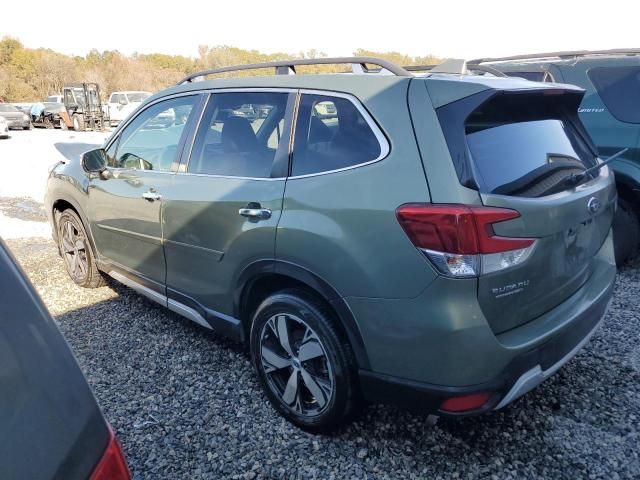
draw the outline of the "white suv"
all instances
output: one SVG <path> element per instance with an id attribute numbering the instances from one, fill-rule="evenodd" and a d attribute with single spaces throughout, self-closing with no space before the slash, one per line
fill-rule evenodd
<path id="1" fill-rule="evenodd" d="M 110 120 L 112 125 L 116 125 L 124 120 L 147 98 L 152 95 L 150 92 L 142 91 L 122 91 L 118 92 L 113 92 L 110 97 L 108 103 Z"/>

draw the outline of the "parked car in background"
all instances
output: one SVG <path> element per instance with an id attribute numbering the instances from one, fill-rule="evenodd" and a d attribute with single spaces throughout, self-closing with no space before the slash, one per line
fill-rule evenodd
<path id="1" fill-rule="evenodd" d="M 4 117 L 0 117 L 0 138 L 6 139 L 9 138 L 9 131 L 8 124 Z"/>
<path id="2" fill-rule="evenodd" d="M 387 61 L 366 57 L 273 62 L 265 66 L 289 73 L 298 65 L 321 63 L 351 64 L 354 74 L 265 76 L 193 81 L 222 70 L 199 72 L 148 99 L 115 131 L 102 148 L 51 169 L 44 207 L 69 275 L 81 287 L 98 287 L 106 274 L 206 328 L 248 344 L 251 359 L 267 398 L 278 412 L 298 426 L 315 432 L 337 427 L 357 411 L 357 399 L 393 403 L 453 417 L 501 409 L 545 380 L 574 356 L 600 324 L 611 297 L 615 275 L 611 229 L 616 197 L 613 175 L 600 160 L 576 113 L 585 91 L 573 86 L 467 74 L 463 62 L 439 66 L 419 77 Z M 267 117 L 245 115 L 247 104 Z M 373 73 L 362 65 L 378 65 L 386 74 Z M 239 70 L 266 67 L 261 64 L 235 67 Z M 169 125 L 158 118 L 176 118 Z"/>
<path id="3" fill-rule="evenodd" d="M 32 127 L 31 120 L 30 116 L 9 103 L 0 104 L 0 116 L 5 119 L 10 129 L 21 129 L 30 130 Z"/>
<path id="4" fill-rule="evenodd" d="M 637 255 L 640 247 L 640 49 L 625 49 L 621 50 L 552 52 L 500 58 L 490 58 L 474 60 L 474 64 L 488 65 L 508 75 L 543 82 L 557 82 L 573 84 L 587 90 L 577 111 L 580 118 L 593 140 L 601 156 L 605 157 L 626 148 L 626 152 L 611 164 L 615 176 L 618 193 L 618 207 L 614 223 L 614 241 L 617 263 L 621 264 Z"/>
<path id="5" fill-rule="evenodd" d="M 109 97 L 108 106 L 111 123 L 112 125 L 116 125 L 124 120 L 146 99 L 151 96 L 151 92 L 141 91 L 121 91 L 117 92 L 113 92 Z"/>
<path id="6" fill-rule="evenodd" d="M 62 104 L 63 102 L 63 95 L 51 95 L 46 98 L 44 102 L 47 103 L 55 103 Z"/>
<path id="7" fill-rule="evenodd" d="M 0 373 L 0 436 L 2 443 L 0 450 L 0 477 L 4 480 L 38 479 L 93 480 L 129 480 L 130 476 L 122 451 L 111 429 L 105 420 L 87 383 L 71 351 L 35 290 L 10 254 L 4 242 L 0 239 Z"/>

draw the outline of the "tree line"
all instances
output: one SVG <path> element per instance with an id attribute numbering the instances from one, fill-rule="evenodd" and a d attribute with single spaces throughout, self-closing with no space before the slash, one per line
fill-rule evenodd
<path id="1" fill-rule="evenodd" d="M 5 37 L 0 42 L 0 99 L 9 102 L 25 102 L 41 100 L 50 95 L 60 94 L 64 85 L 71 82 L 98 82 L 104 97 L 112 91 L 127 90 L 142 90 L 154 92 L 174 84 L 186 75 L 198 70 L 217 68 L 232 65 L 282 60 L 327 57 L 325 53 L 317 50 L 295 53 L 264 53 L 257 50 L 248 50 L 230 46 L 199 46 L 197 58 L 157 53 L 125 55 L 117 51 L 102 51 L 92 50 L 84 56 L 70 56 L 43 48 L 33 49 L 25 47 L 18 39 Z M 437 57 L 430 55 L 414 57 L 396 52 L 376 52 L 358 48 L 353 56 L 373 56 L 389 60 L 400 65 L 433 64 L 440 61 Z M 299 67 L 299 73 L 311 73 L 344 71 L 345 66 L 329 65 Z M 246 71 L 232 74 L 237 75 L 257 75 L 261 71 Z"/>

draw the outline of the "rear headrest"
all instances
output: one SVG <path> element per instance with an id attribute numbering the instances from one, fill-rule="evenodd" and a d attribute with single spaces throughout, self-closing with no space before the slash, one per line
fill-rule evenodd
<path id="1" fill-rule="evenodd" d="M 221 134 L 221 142 L 223 151 L 227 153 L 249 152 L 257 150 L 257 139 L 249 121 L 241 117 L 231 116 L 224 122 Z"/>
<path id="2" fill-rule="evenodd" d="M 308 143 L 311 144 L 330 141 L 332 139 L 333 133 L 329 127 L 321 120 L 317 116 L 312 116 L 310 122 Z"/>

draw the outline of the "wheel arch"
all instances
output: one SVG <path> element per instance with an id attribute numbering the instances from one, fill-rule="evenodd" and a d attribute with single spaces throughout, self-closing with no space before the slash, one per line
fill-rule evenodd
<path id="1" fill-rule="evenodd" d="M 236 287 L 233 300 L 234 304 L 234 316 L 241 321 L 248 338 L 251 316 L 261 301 L 268 296 L 278 291 L 288 288 L 301 288 L 312 294 L 324 303 L 334 314 L 339 323 L 339 327 L 349 341 L 359 368 L 369 368 L 369 361 L 361 334 L 353 314 L 345 301 L 331 285 L 319 276 L 305 268 L 290 262 L 274 260 L 260 260 L 252 263 L 242 270 L 235 283 Z"/>
<path id="2" fill-rule="evenodd" d="M 58 222 L 59 216 L 64 210 L 69 209 L 73 210 L 79 217 L 87 234 L 93 251 L 96 252 L 95 244 L 89 224 L 88 220 L 82 209 L 74 199 L 67 197 L 60 197 L 53 201 L 51 205 L 52 224 L 53 222 L 52 234 L 57 245 L 58 237 L 57 239 L 58 231 Z"/>

